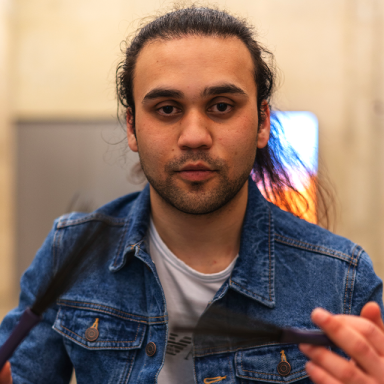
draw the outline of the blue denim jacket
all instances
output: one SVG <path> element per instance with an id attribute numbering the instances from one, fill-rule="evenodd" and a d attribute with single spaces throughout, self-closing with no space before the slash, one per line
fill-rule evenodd
<path id="1" fill-rule="evenodd" d="M 87 227 L 101 221 L 107 224 L 108 237 L 96 251 L 107 255 L 107 263 L 95 270 L 85 279 L 78 282 L 66 293 L 44 315 L 43 321 L 33 329 L 11 359 L 14 383 L 57 384 L 68 383 L 74 366 L 79 384 L 98 383 L 128 383 L 143 384 L 154 383 L 163 364 L 167 341 L 167 311 L 163 291 L 154 265 L 146 249 L 145 243 L 150 211 L 148 185 L 141 193 L 135 193 L 118 199 L 89 214 L 71 213 L 56 220 L 53 228 L 33 262 L 21 279 L 20 305 L 7 315 L 0 328 L 1 345 L 25 308 L 33 303 L 38 287 L 48 279 Z M 209 305 L 220 305 L 278 325 L 314 329 L 309 313 L 316 307 L 321 306 L 334 313 L 358 314 L 367 301 L 374 300 L 382 305 L 382 282 L 374 273 L 371 261 L 360 246 L 283 211 L 264 199 L 252 181 L 250 181 L 248 205 L 242 231 L 240 254 L 230 277 L 221 287 Z M 295 345 L 273 344 L 232 348 L 210 342 L 209 338 L 194 338 L 194 370 L 196 383 L 203 384 L 205 379 L 220 377 L 223 384 L 236 383 L 250 384 L 263 383 L 311 383 L 304 368 L 306 358 Z M 288 376 L 281 376 L 277 370 L 283 349 L 292 369 Z M 98 318 L 99 338 L 91 343 L 85 336 L 86 330 L 93 325 Z M 156 344 L 156 353 L 150 357 L 146 352 L 146 346 L 150 341 Z"/>

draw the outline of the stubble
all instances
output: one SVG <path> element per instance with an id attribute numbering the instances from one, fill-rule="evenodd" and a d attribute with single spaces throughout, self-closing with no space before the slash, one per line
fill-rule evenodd
<path id="1" fill-rule="evenodd" d="M 162 199 L 173 207 L 180 211 L 188 214 L 199 215 L 209 214 L 218 210 L 230 202 L 238 193 L 245 184 L 252 169 L 253 163 L 243 169 L 232 179 L 229 176 L 229 168 L 224 160 L 217 158 L 213 158 L 206 152 L 187 152 L 181 156 L 167 163 L 164 167 L 164 173 L 166 177 L 162 179 L 153 174 L 149 165 L 140 155 L 139 150 L 140 161 L 143 171 L 152 187 Z M 202 161 L 215 171 L 214 180 L 189 182 L 185 183 L 181 188 L 177 173 L 182 167 L 189 162 L 197 162 Z"/>

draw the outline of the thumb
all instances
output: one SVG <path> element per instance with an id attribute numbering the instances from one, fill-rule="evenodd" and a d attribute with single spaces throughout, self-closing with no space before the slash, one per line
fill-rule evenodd
<path id="1" fill-rule="evenodd" d="M 384 331 L 384 324 L 381 315 L 381 311 L 379 305 L 375 302 L 369 302 L 363 307 L 360 316 L 371 321 L 383 331 Z"/>
<path id="2" fill-rule="evenodd" d="M 5 364 L 0 372 L 0 384 L 12 384 L 11 370 L 11 366 L 9 362 L 5 362 L 7 363 Z"/>

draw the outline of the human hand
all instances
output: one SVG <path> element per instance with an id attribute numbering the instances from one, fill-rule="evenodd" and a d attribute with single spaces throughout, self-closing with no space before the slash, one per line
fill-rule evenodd
<path id="1" fill-rule="evenodd" d="M 7 362 L 4 366 L 0 372 L 0 384 L 12 384 L 11 370 L 11 366 L 9 362 Z"/>
<path id="2" fill-rule="evenodd" d="M 321 308 L 315 309 L 312 313 L 312 321 L 322 329 L 335 344 L 351 357 L 350 362 L 326 348 L 304 344 L 300 344 L 300 349 L 311 361 L 307 363 L 306 370 L 315 384 L 384 384 L 384 325 L 381 317 L 380 308 L 375 302 L 369 302 L 363 308 L 360 316 L 342 315 L 333 315 Z"/>

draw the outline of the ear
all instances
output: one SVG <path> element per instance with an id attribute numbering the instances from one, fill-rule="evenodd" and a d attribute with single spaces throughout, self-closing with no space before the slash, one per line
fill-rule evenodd
<path id="1" fill-rule="evenodd" d="M 260 148 L 264 148 L 267 144 L 269 139 L 270 133 L 270 110 L 268 102 L 264 100 L 261 105 L 262 110 L 262 114 L 264 118 L 263 122 L 259 125 L 259 128 L 257 142 L 257 148 L 262 149 Z"/>
<path id="2" fill-rule="evenodd" d="M 126 114 L 127 132 L 127 136 L 129 148 L 134 152 L 138 152 L 138 148 L 136 136 L 135 132 L 134 121 L 131 108 L 127 108 Z"/>

